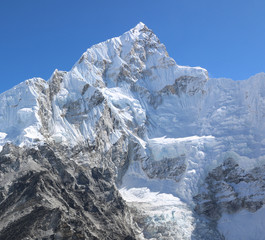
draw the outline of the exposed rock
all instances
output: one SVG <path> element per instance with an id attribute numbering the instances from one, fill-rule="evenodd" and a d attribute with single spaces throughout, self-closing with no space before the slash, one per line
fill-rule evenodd
<path id="1" fill-rule="evenodd" d="M 152 180 L 152 178 L 165 179 L 172 179 L 177 181 L 180 180 L 182 175 L 185 171 L 187 166 L 186 167 L 185 159 L 186 161 L 185 154 L 181 156 L 176 158 L 166 158 L 159 161 L 156 161 L 148 159 L 147 160 L 143 162 L 143 169 Z"/>
<path id="2" fill-rule="evenodd" d="M 265 193 L 264 195 L 265 184 L 264 175 L 265 165 L 248 171 L 244 170 L 237 164 L 235 160 L 231 158 L 227 158 L 224 163 L 210 172 L 206 178 L 205 183 L 200 194 L 194 197 L 194 199 L 197 204 L 195 208 L 196 212 L 200 214 L 203 214 L 212 220 L 217 221 L 224 212 L 229 213 L 234 213 L 240 210 L 245 209 L 251 212 L 255 212 L 263 206 L 265 202 Z"/>
<path id="3" fill-rule="evenodd" d="M 135 239 L 135 234 L 133 228 L 130 213 L 125 203 L 120 196 L 114 184 L 113 176 L 109 169 L 84 167 L 75 163 L 74 159 L 69 158 L 61 151 L 50 146 L 40 146 L 35 149 L 29 149 L 16 147 L 12 145 L 6 145 L 0 155 L 0 177 L 1 187 L 0 210 L 0 240 L 41 239 Z"/>
<path id="4" fill-rule="evenodd" d="M 160 92 L 162 94 L 174 94 L 180 96 L 180 94 L 187 94 L 192 96 L 193 95 L 196 93 L 200 92 L 202 93 L 204 92 L 203 87 L 206 81 L 206 79 L 201 79 L 196 77 L 188 76 L 182 76 L 176 79 L 174 84 L 165 86 Z"/>

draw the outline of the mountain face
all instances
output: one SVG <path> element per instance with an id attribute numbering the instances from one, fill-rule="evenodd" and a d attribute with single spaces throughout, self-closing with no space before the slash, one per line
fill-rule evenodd
<path id="1" fill-rule="evenodd" d="M 113 183 L 113 175 L 109 169 L 84 167 L 77 164 L 72 160 L 77 152 L 67 152 L 65 149 L 55 148 L 45 145 L 30 149 L 22 148 L 7 143 L 0 154 L 1 172 L 1 196 L 0 195 L 1 226 L 0 239 L 6 240 L 25 239 L 134 239 L 135 234 L 132 228 L 133 225 L 130 214 L 124 201 L 120 196 Z"/>
<path id="2" fill-rule="evenodd" d="M 38 78 L 28 80 L 1 94 L 0 119 L 0 213 L 0 239 L 264 239 L 265 199 L 265 74 L 261 73 L 243 81 L 235 81 L 228 79 L 209 79 L 205 68 L 179 66 L 170 56 L 155 34 L 141 22 L 136 27 L 120 36 L 93 46 L 86 51 L 68 73 L 56 70 L 48 81 Z"/>

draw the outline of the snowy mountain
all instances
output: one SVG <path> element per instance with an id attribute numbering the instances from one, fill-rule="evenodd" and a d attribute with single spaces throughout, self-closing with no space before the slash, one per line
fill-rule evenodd
<path id="1" fill-rule="evenodd" d="M 81 57 L 69 72 L 55 71 L 48 81 L 38 78 L 28 80 L 0 95 L 0 143 L 2 151 L 0 155 L 0 239 L 13 239 L 26 218 L 31 227 L 16 239 L 35 239 L 41 237 L 54 239 L 263 239 L 264 231 L 262 224 L 265 217 L 264 205 L 265 171 L 265 73 L 260 73 L 245 81 L 234 81 L 230 79 L 209 79 L 206 69 L 198 67 L 179 66 L 170 56 L 155 34 L 140 22 L 136 27 L 120 36 L 92 46 Z M 103 231 L 99 229 L 107 223 L 108 227 Z M 49 225 L 44 219 L 54 219 Z M 73 220 L 78 215 L 79 223 Z M 12 231 L 15 235 L 9 238 Z"/>

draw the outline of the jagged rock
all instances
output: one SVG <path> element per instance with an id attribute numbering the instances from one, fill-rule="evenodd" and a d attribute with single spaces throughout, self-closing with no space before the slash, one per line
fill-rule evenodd
<path id="1" fill-rule="evenodd" d="M 165 158 L 159 161 L 155 161 L 151 159 L 146 160 L 143 164 L 143 169 L 147 174 L 149 178 L 170 179 L 177 181 L 181 179 L 181 177 L 185 171 L 187 166 L 186 165 L 186 161 L 185 154 L 181 156 L 176 158 Z"/>
<path id="2" fill-rule="evenodd" d="M 265 166 L 253 169 L 247 172 L 241 168 L 233 158 L 227 158 L 222 165 L 212 170 L 205 179 L 205 185 L 201 188 L 207 190 L 193 198 L 197 204 L 195 209 L 198 214 L 203 214 L 211 219 L 215 221 L 219 220 L 223 213 L 234 213 L 240 211 L 238 210 L 246 209 L 251 212 L 255 212 L 263 206 L 265 202 L 264 190 L 265 186 L 264 175 Z"/>
<path id="3" fill-rule="evenodd" d="M 40 146 L 34 149 L 20 148 L 9 144 L 4 146 L 3 150 L 0 154 L 1 197 L 0 206 L 0 240 L 41 239 L 135 239 L 135 233 L 129 210 L 116 189 L 112 172 L 108 169 L 84 167 L 76 164 L 73 158 L 69 158 L 62 152 L 50 146 Z"/>

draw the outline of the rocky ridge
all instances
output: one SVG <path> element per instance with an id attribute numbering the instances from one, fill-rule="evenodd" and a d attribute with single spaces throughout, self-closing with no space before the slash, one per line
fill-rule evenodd
<path id="1" fill-rule="evenodd" d="M 65 154 L 65 149 L 60 149 L 45 145 L 30 149 L 17 147 L 11 144 L 6 144 L 0 155 L 0 179 L 1 185 L 0 208 L 0 239 L 6 240 L 25 239 L 135 239 L 135 227 L 130 214 L 129 210 L 114 184 L 113 173 L 109 168 L 105 169 L 101 168 L 78 165 L 74 160 L 74 151 L 68 151 Z"/>

